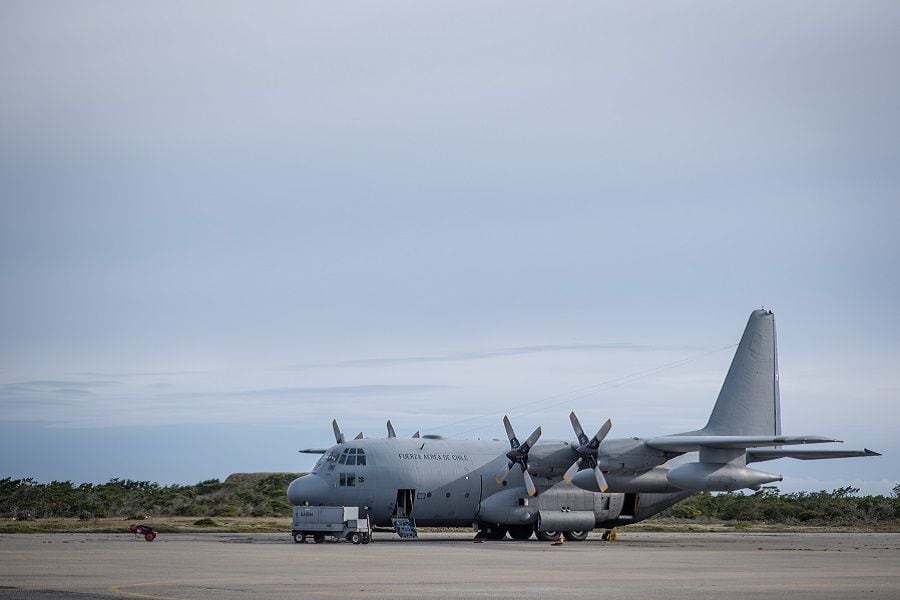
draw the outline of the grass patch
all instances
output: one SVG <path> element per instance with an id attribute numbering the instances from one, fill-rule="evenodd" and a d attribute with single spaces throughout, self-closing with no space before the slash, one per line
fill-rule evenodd
<path id="1" fill-rule="evenodd" d="M 290 531 L 291 521 L 290 517 L 251 517 L 217 518 L 212 525 L 197 525 L 198 519 L 194 517 L 152 517 L 144 521 L 115 518 L 83 520 L 75 518 L 34 519 L 27 521 L 19 521 L 11 519 L 0 519 L 0 534 L 55 533 L 130 533 L 129 526 L 137 522 L 144 522 L 151 525 L 160 533 L 189 533 L 214 532 L 223 533 L 227 532 L 244 533 L 282 533 Z"/>

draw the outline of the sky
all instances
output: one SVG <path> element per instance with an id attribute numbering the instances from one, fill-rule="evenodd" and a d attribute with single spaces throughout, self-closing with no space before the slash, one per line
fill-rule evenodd
<path id="1" fill-rule="evenodd" d="M 782 490 L 819 490 L 851 485 L 867 493 L 887 493 L 899 479 L 900 251 L 900 4 L 802 1 L 791 2 L 381 2 L 206 2 L 158 3 L 5 1 L 0 7 L 0 386 L 0 476 L 99 482 L 115 477 L 183 484 L 243 471 L 303 471 L 317 458 L 296 451 L 332 443 L 332 417 L 349 433 L 383 437 L 388 417 L 402 436 L 418 431 L 465 438 L 501 438 L 504 413 L 522 433 L 542 424 L 546 438 L 571 436 L 567 413 L 574 409 L 589 430 L 612 418 L 612 436 L 653 436 L 695 429 L 705 423 L 749 314 L 761 305 L 776 311 L 784 433 L 831 436 L 884 453 L 881 458 L 766 463 L 785 475 Z"/>

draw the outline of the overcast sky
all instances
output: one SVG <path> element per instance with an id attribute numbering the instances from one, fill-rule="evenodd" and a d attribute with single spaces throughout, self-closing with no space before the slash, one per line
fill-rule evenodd
<path id="1" fill-rule="evenodd" d="M 763 305 L 776 311 L 785 433 L 829 435 L 886 453 L 881 459 L 766 463 L 787 476 L 782 489 L 818 489 L 850 484 L 883 494 L 899 479 L 900 307 L 900 6 L 897 2 L 609 3 L 593 2 L 161 3 L 5 1 L 0 8 L 0 475 L 99 482 L 114 477 L 186 483 L 239 471 L 305 470 L 316 460 L 296 449 L 333 442 L 329 421 L 336 416 L 347 432 L 382 436 L 388 416 L 402 436 L 418 430 L 467 437 L 501 437 L 505 411 L 523 433 L 541 423 L 547 437 L 568 436 L 571 408 L 590 429 L 611 416 L 616 436 L 656 435 L 696 429 L 706 420 L 750 311 Z"/>

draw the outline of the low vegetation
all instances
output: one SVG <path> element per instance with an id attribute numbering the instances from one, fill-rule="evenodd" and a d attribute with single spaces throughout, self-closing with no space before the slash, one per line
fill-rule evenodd
<path id="1" fill-rule="evenodd" d="M 31 479 L 0 479 L 0 533 L 65 531 L 122 532 L 124 521 L 152 521 L 159 531 L 226 531 L 249 532 L 283 531 L 289 528 L 291 508 L 286 496 L 286 487 L 299 473 L 234 474 L 223 482 L 216 479 L 205 480 L 194 485 L 161 485 L 151 482 L 114 479 L 102 484 L 62 482 L 39 483 Z M 859 496 L 857 488 L 847 487 L 831 491 L 783 493 L 773 486 L 751 493 L 699 493 L 633 528 L 645 531 L 757 531 L 861 529 L 883 531 L 900 531 L 900 487 L 898 483 L 891 496 Z"/>
<path id="2" fill-rule="evenodd" d="M 75 518 L 86 521 L 107 518 L 123 518 L 138 520 L 164 516 L 203 517 L 290 517 L 291 509 L 286 493 L 288 483 L 301 474 L 294 473 L 237 474 L 222 482 L 217 479 L 204 480 L 194 485 L 162 485 L 152 482 L 114 479 L 102 484 L 75 484 L 69 481 L 36 482 L 32 479 L 0 479 L 0 518 L 28 521 L 34 519 Z"/>
<path id="3" fill-rule="evenodd" d="M 900 525 L 900 483 L 894 487 L 892 496 L 858 496 L 859 489 L 851 487 L 840 488 L 832 491 L 782 493 L 775 487 L 767 487 L 753 493 L 738 492 L 713 494 L 706 492 L 694 495 L 657 515 L 656 521 L 671 519 L 699 522 L 719 521 L 732 524 L 776 523 L 789 525 L 838 526 L 859 526 Z"/>

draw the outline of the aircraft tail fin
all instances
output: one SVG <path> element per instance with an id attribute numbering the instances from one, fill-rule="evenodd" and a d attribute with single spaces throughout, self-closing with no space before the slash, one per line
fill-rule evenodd
<path id="1" fill-rule="evenodd" d="M 781 435 L 781 420 L 775 325 L 772 310 L 760 309 L 752 312 L 729 369 L 708 422 L 703 429 L 692 433 L 700 435 Z"/>

